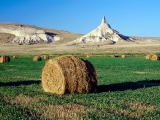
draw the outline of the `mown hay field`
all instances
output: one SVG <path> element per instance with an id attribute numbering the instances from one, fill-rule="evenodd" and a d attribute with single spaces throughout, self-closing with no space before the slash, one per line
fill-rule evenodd
<path id="1" fill-rule="evenodd" d="M 84 119 L 88 120 L 89 119 L 93 120 L 98 119 L 104 119 L 111 120 L 109 119 L 122 120 L 126 119 L 159 120 L 160 118 L 160 61 L 145 60 L 145 57 L 129 57 L 125 58 L 117 57 L 116 58 L 101 56 L 94 56 L 87 59 L 85 55 L 80 57 L 91 62 L 94 66 L 98 76 L 98 89 L 97 93 L 81 94 L 74 94 L 58 95 L 44 92 L 41 83 L 42 68 L 44 67 L 46 61 L 45 60 L 34 62 L 33 59 L 34 56 L 18 56 L 18 59 L 14 59 L 11 58 L 10 62 L 4 63 L 0 63 L 0 119 L 14 119 L 18 120 L 33 119 L 48 119 L 46 120 L 55 119 L 70 119 L 68 120 Z M 49 57 L 54 59 L 54 56 Z"/>

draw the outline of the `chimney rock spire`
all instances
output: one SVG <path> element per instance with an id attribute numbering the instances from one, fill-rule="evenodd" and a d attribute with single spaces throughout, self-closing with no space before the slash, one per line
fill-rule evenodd
<path id="1" fill-rule="evenodd" d="M 103 16 L 102 21 L 102 23 L 106 23 L 106 19 L 105 16 Z"/>

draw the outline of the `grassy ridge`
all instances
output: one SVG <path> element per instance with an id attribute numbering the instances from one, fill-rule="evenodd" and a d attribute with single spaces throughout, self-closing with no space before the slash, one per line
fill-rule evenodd
<path id="1" fill-rule="evenodd" d="M 115 58 L 105 57 L 100 57 L 83 58 L 89 60 L 94 66 L 97 72 L 98 76 L 98 93 L 86 94 L 64 95 L 52 95 L 52 94 L 43 92 L 41 85 L 41 77 L 42 69 L 45 63 L 44 60 L 37 62 L 32 62 L 33 56 L 20 56 L 17 60 L 13 60 L 9 63 L 0 64 L 0 80 L 1 84 L 0 89 L 0 119 L 15 119 L 13 118 L 21 119 L 75 119 L 116 119 L 141 119 L 148 120 L 152 119 L 159 120 L 160 108 L 160 62 L 147 60 L 143 57 L 129 57 L 124 59 L 119 57 Z"/>

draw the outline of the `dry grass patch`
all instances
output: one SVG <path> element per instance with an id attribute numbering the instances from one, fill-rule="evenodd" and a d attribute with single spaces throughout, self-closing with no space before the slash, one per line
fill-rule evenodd
<path id="1" fill-rule="evenodd" d="M 125 105 L 130 109 L 131 109 L 132 112 L 127 115 L 133 118 L 140 118 L 138 117 L 142 116 L 147 113 L 150 112 L 158 110 L 159 109 L 155 106 L 149 105 L 149 104 L 135 103 L 129 102 Z"/>
<path id="2" fill-rule="evenodd" d="M 72 93 L 70 94 L 79 93 L 83 93 L 96 92 L 97 86 L 97 75 L 95 70 L 93 66 L 89 61 L 81 59 L 75 56 L 65 55 L 67 56 L 63 56 L 57 57 L 53 59 L 48 60 L 43 69 L 42 74 L 42 86 L 45 92 L 49 92 L 59 94 L 63 94 Z"/>
<path id="3" fill-rule="evenodd" d="M 154 106 L 147 104 L 137 103 L 129 102 L 125 102 L 127 103 L 122 103 L 124 108 L 121 108 L 117 109 L 113 107 L 113 110 L 112 107 L 108 109 L 108 112 L 116 115 L 125 116 L 129 117 L 131 119 L 139 119 L 143 117 L 143 116 L 149 112 L 153 112 L 158 110 L 159 109 L 155 106 Z"/>
<path id="4" fill-rule="evenodd" d="M 64 104 L 62 105 L 52 105 L 46 106 L 44 114 L 43 114 L 45 118 L 50 119 L 66 120 L 77 120 L 79 116 L 83 116 L 83 115 L 87 114 L 88 111 L 81 106 L 79 105 L 73 104 L 75 105 L 68 104 Z M 85 119 L 87 120 L 87 118 L 82 118 Z"/>
<path id="5" fill-rule="evenodd" d="M 11 104 L 16 104 L 16 105 L 25 107 L 28 106 L 36 107 L 35 104 L 36 103 L 40 101 L 48 101 L 48 98 L 40 96 L 30 97 L 32 96 L 23 95 L 21 94 L 13 98 L 12 97 L 6 100 L 10 100 L 7 102 L 13 103 Z"/>
<path id="6" fill-rule="evenodd" d="M 9 76 L 9 78 L 13 79 L 17 78 L 20 79 L 18 78 L 25 79 L 27 78 L 23 76 Z M 12 70 L 7 70 L 10 71 L 15 71 L 11 69 Z"/>
<path id="7" fill-rule="evenodd" d="M 131 109 L 136 111 L 140 111 L 144 113 L 146 112 L 150 112 L 154 110 L 158 110 L 159 109 L 155 106 L 150 105 L 148 104 L 136 103 L 128 102 L 127 105 L 127 107 Z"/>
<path id="8" fill-rule="evenodd" d="M 35 100 L 33 97 L 23 95 L 19 95 L 15 97 L 15 102 L 18 104 L 23 105 L 30 104 L 34 104 Z"/>
<path id="9" fill-rule="evenodd" d="M 141 74 L 145 74 L 149 72 L 141 72 L 138 71 L 134 73 Z"/>
<path id="10" fill-rule="evenodd" d="M 160 74 L 159 72 L 143 72 L 137 71 L 132 73 L 141 74 Z"/>
<path id="11" fill-rule="evenodd" d="M 48 101 L 49 99 L 45 97 L 39 96 L 33 97 L 21 94 L 15 97 L 6 98 L 4 99 L 7 103 L 15 105 L 18 107 L 26 108 L 30 108 L 30 107 L 37 112 L 37 114 L 41 115 L 41 116 L 46 118 L 47 119 L 60 119 L 65 120 L 69 119 L 70 120 L 74 120 L 78 119 L 79 116 L 82 116 L 87 114 L 87 109 L 83 108 L 84 107 L 79 105 L 73 104 L 74 105 L 70 104 L 55 105 L 51 104 L 49 105 L 41 104 L 42 101 Z"/>

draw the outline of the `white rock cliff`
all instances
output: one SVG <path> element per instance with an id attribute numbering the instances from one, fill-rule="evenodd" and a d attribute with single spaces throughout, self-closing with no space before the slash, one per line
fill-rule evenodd
<path id="1" fill-rule="evenodd" d="M 45 32 L 46 31 L 40 29 L 36 27 L 29 27 L 21 25 L 4 25 L 6 26 L 2 25 L 4 26 L 0 26 L 0 33 L 7 33 L 14 34 L 16 36 L 13 40 L 12 43 L 25 44 L 30 44 L 42 42 L 51 42 L 59 40 L 63 39 L 62 38 L 52 33 L 49 33 L 49 34 Z"/>
<path id="2" fill-rule="evenodd" d="M 95 29 L 89 33 L 85 35 L 84 35 L 73 41 L 69 42 L 69 43 L 73 44 L 71 43 L 91 43 L 98 42 L 109 41 L 118 42 L 120 40 L 126 40 L 131 41 L 135 38 L 131 38 L 127 36 L 125 36 L 116 31 L 117 30 L 112 29 L 110 25 L 108 24 L 107 23 L 105 17 L 103 17 L 100 26 L 99 26 Z"/>

